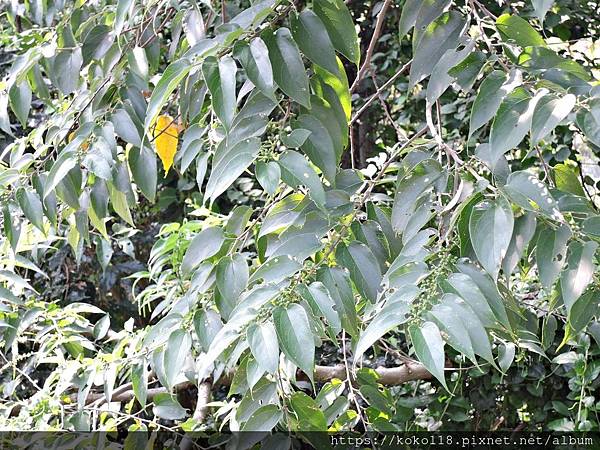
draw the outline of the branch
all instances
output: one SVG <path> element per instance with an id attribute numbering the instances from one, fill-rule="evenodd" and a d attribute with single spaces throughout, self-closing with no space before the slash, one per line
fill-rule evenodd
<path id="1" fill-rule="evenodd" d="M 192 418 L 199 423 L 201 423 L 205 420 L 207 413 L 208 415 L 209 408 L 207 405 L 210 399 L 211 393 L 212 385 L 209 381 L 205 381 L 198 386 L 197 401 L 194 413 Z M 188 450 L 193 446 L 192 442 L 190 438 L 186 436 L 183 439 L 180 444 L 180 450 Z"/>
<path id="2" fill-rule="evenodd" d="M 363 64 L 358 73 L 356 78 L 353 83 L 350 90 L 352 93 L 356 89 L 358 85 L 364 76 L 365 73 L 370 66 L 373 52 L 381 34 L 383 24 L 388 7 L 390 6 L 391 0 L 385 0 L 383 5 L 378 15 L 375 27 Z"/>
<path id="3" fill-rule="evenodd" d="M 405 364 L 395 367 L 379 367 L 373 370 L 380 376 L 378 382 L 384 385 L 391 386 L 400 385 L 409 381 L 425 379 L 431 379 L 432 375 L 423 365 L 415 361 L 415 362 Z M 335 378 L 343 380 L 347 379 L 345 366 L 342 363 L 334 366 L 315 366 L 315 381 L 324 382 L 330 381 Z"/>
<path id="4" fill-rule="evenodd" d="M 412 59 L 403 66 L 383 85 L 378 89 L 377 89 L 376 93 L 371 96 L 367 101 L 355 114 L 350 120 L 349 125 L 351 125 L 357 121 L 357 120 L 372 103 L 377 100 L 380 94 L 391 86 L 396 79 L 401 75 L 408 69 L 409 69 L 412 62 Z"/>
<path id="5" fill-rule="evenodd" d="M 407 361 L 406 363 L 395 367 L 379 367 L 373 370 L 380 376 L 379 383 L 391 386 L 399 385 L 409 381 L 423 379 L 429 379 L 433 377 L 425 367 L 416 361 Z M 333 366 L 315 366 L 314 379 L 319 382 L 328 382 L 335 378 L 344 380 L 348 378 L 344 364 L 338 364 Z M 198 388 L 198 399 L 193 417 L 199 421 L 204 420 L 208 411 L 207 405 L 213 385 L 209 382 L 202 382 Z M 127 402 L 134 398 L 134 393 L 132 389 L 117 388 L 112 396 L 111 402 Z M 169 392 L 165 387 L 147 389 L 147 399 L 152 400 L 156 395 Z M 88 394 L 86 404 L 90 404 L 105 397 L 103 392 L 97 392 Z M 195 384 L 187 380 L 174 386 L 175 392 L 188 389 Z M 232 377 L 223 376 L 216 385 L 229 385 Z"/>
<path id="6" fill-rule="evenodd" d="M 134 393 L 133 389 L 122 390 L 120 387 L 117 391 L 121 391 L 117 394 L 113 394 L 111 398 L 111 402 L 127 402 L 134 398 Z M 152 388 L 147 390 L 147 399 L 152 400 L 156 395 L 169 392 L 168 388 L 161 387 L 157 388 Z M 89 393 L 85 404 L 90 404 L 102 399 L 105 398 L 105 394 L 102 392 Z M 182 391 L 194 386 L 194 383 L 187 381 L 175 385 L 173 389 L 176 392 Z"/>

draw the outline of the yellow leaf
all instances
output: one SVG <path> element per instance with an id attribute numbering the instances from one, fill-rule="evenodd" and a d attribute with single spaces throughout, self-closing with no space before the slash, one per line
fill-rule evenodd
<path id="1" fill-rule="evenodd" d="M 169 115 L 162 115 L 157 118 L 154 129 L 153 134 L 156 152 L 159 156 L 162 162 L 166 175 L 169 169 L 173 164 L 174 159 L 177 149 L 179 130 L 177 125 Z"/>

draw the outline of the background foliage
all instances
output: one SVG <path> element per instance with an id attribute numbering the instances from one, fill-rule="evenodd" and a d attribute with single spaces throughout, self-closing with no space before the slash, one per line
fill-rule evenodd
<path id="1" fill-rule="evenodd" d="M 487 1 L 311 1 L 214 2 L 109 0 L 9 2 L 1 16 L 0 189 L 3 228 L 0 237 L 0 364 L 2 429 L 258 430 L 597 430 L 600 326 L 597 319 L 600 285 L 597 269 L 600 113 L 598 21 L 594 2 L 536 0 L 506 4 Z"/>

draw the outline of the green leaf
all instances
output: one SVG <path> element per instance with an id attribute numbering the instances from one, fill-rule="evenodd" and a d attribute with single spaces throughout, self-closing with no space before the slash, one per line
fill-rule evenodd
<path id="1" fill-rule="evenodd" d="M 167 101 L 170 95 L 179 85 L 182 79 L 188 74 L 192 67 L 190 61 L 186 59 L 180 59 L 168 65 L 153 91 L 146 111 L 146 115 L 144 124 L 144 128 L 146 132 L 150 129 L 156 118 Z"/>
<path id="2" fill-rule="evenodd" d="M 432 322 L 427 321 L 420 325 L 411 325 L 408 330 L 416 355 L 419 360 L 429 371 L 433 376 L 439 380 L 446 390 L 448 390 L 445 380 L 444 373 L 445 360 L 444 351 L 444 344 L 438 327 Z"/>
<path id="3" fill-rule="evenodd" d="M 11 213 L 8 203 L 3 206 L 3 226 L 4 232 L 11 247 L 16 254 L 16 251 L 20 235 L 21 229 L 18 219 L 13 215 Z"/>
<path id="4" fill-rule="evenodd" d="M 536 246 L 536 260 L 538 267 L 539 277 L 542 284 L 545 289 L 550 289 L 556 280 L 566 261 L 566 250 L 567 242 L 571 236 L 571 231 L 568 226 L 564 225 L 555 230 L 548 227 L 542 229 L 539 235 Z"/>
<path id="5" fill-rule="evenodd" d="M 453 305 L 442 302 L 433 306 L 428 315 L 434 323 L 436 323 L 440 330 L 445 333 L 445 341 L 449 343 L 453 348 L 464 355 L 476 364 L 476 360 L 468 329 L 463 322 L 458 309 Z"/>
<path id="6" fill-rule="evenodd" d="M 72 50 L 65 50 L 61 51 L 51 60 L 50 67 L 50 78 L 53 82 L 65 96 L 74 92 L 77 88 L 80 78 L 80 73 L 83 63 L 82 52 L 80 46 Z"/>
<path id="7" fill-rule="evenodd" d="M 444 14 L 429 25 L 419 38 L 414 51 L 413 61 L 411 64 L 409 78 L 409 89 L 424 78 L 431 74 L 432 70 L 447 50 L 457 48 L 460 36 L 463 34 L 466 22 L 463 16 L 456 11 L 451 11 Z"/>
<path id="8" fill-rule="evenodd" d="M 377 314 L 365 329 L 361 333 L 354 350 L 354 361 L 358 362 L 365 351 L 384 335 L 390 331 L 407 322 L 410 318 L 410 314 L 411 305 L 418 294 L 418 290 L 413 286 L 407 285 L 388 297 L 384 306 Z"/>
<path id="9" fill-rule="evenodd" d="M 115 212 L 126 222 L 130 225 L 134 227 L 134 224 L 128 204 L 126 194 L 118 190 L 112 183 L 108 183 L 108 190 L 111 204 Z"/>
<path id="10" fill-rule="evenodd" d="M 271 322 L 263 322 L 265 323 L 251 324 L 247 331 L 247 340 L 252 354 L 262 369 L 270 373 L 276 373 L 279 365 L 279 346 L 275 329 Z"/>
<path id="11" fill-rule="evenodd" d="M 111 114 L 110 119 L 113 125 L 115 132 L 120 138 L 138 148 L 141 146 L 141 136 L 134 122 L 128 112 L 124 109 L 117 109 Z"/>
<path id="12" fill-rule="evenodd" d="M 48 174 L 44 188 L 44 192 L 43 199 L 46 199 L 54 190 L 72 168 L 74 168 L 77 162 L 75 152 L 71 151 L 63 150 L 58 157 L 52 166 Z"/>
<path id="13" fill-rule="evenodd" d="M 303 156 L 294 151 L 285 151 L 279 159 L 279 164 L 281 168 L 282 180 L 287 184 L 295 188 L 302 186 L 306 186 L 309 190 L 309 195 L 318 206 L 323 208 L 325 204 L 325 193 L 319 177 Z"/>
<path id="14" fill-rule="evenodd" d="M 301 147 L 309 136 L 311 132 L 308 130 L 300 128 L 296 128 L 288 135 L 281 135 L 282 142 L 286 147 L 291 148 L 297 148 Z"/>
<path id="15" fill-rule="evenodd" d="M 335 179 L 336 172 L 338 166 L 335 148 L 329 131 L 319 119 L 312 115 L 301 114 L 293 124 L 293 128 L 307 129 L 310 133 L 307 138 L 301 146 L 303 151 L 316 166 L 321 169 L 326 179 L 333 183 Z"/>
<path id="16" fill-rule="evenodd" d="M 105 139 L 98 136 L 96 140 L 88 150 L 81 164 L 85 168 L 97 177 L 106 181 L 112 179 L 112 174 L 113 158 L 112 151 Z"/>
<path id="17" fill-rule="evenodd" d="M 555 183 L 558 190 L 583 197 L 586 196 L 578 176 L 578 169 L 565 163 L 557 164 L 553 167 Z"/>
<path id="18" fill-rule="evenodd" d="M 278 188 L 281 176 L 281 171 L 280 167 L 276 162 L 272 161 L 266 163 L 261 161 L 256 163 L 255 172 L 257 180 L 261 186 L 268 195 L 274 195 Z"/>
<path id="19" fill-rule="evenodd" d="M 336 256 L 341 264 L 350 271 L 350 276 L 359 293 L 365 298 L 372 302 L 376 301 L 382 278 L 378 261 L 367 246 L 357 241 L 353 241 L 347 246 L 343 244 L 338 245 L 336 252 Z"/>
<path id="20" fill-rule="evenodd" d="M 512 200 L 524 209 L 537 212 L 541 210 L 548 217 L 554 220 L 561 220 L 562 216 L 558 208 L 558 204 L 550 192 L 546 184 L 539 180 L 537 176 L 527 171 L 517 171 L 510 174 L 504 188 Z"/>
<path id="21" fill-rule="evenodd" d="M 261 279 L 266 283 L 276 283 L 294 274 L 302 268 L 302 264 L 290 255 L 284 255 L 271 258 L 266 261 L 253 272 L 248 282 L 251 284 Z"/>
<path id="22" fill-rule="evenodd" d="M 273 312 L 274 322 L 280 346 L 281 349 L 288 359 L 303 371 L 312 381 L 314 374 L 314 359 L 315 355 L 314 340 L 306 312 L 303 307 L 297 304 L 291 304 L 286 307 L 277 307 Z"/>
<path id="23" fill-rule="evenodd" d="M 482 126 L 486 124 L 495 115 L 504 99 L 514 88 L 521 84 L 521 75 L 519 71 L 514 71 L 507 75 L 504 71 L 496 70 L 488 75 L 482 82 L 472 107 L 470 118 L 469 137 Z"/>
<path id="24" fill-rule="evenodd" d="M 102 318 L 98 320 L 94 326 L 93 331 L 93 335 L 94 339 L 99 340 L 103 339 L 107 334 L 110 327 L 110 316 L 107 314 L 102 317 Z"/>
<path id="25" fill-rule="evenodd" d="M 314 0 L 313 7 L 316 14 L 322 21 L 326 28 L 334 48 L 357 66 L 360 64 L 360 50 L 357 33 L 354 21 L 348 9 L 343 0 Z"/>
<path id="26" fill-rule="evenodd" d="M 245 71 L 248 78 L 267 97 L 275 100 L 274 94 L 275 90 L 272 67 L 269 58 L 269 52 L 267 47 L 263 40 L 258 37 L 251 40 L 249 44 L 243 41 L 238 41 L 234 47 L 234 57 L 240 61 Z"/>
<path id="27" fill-rule="evenodd" d="M 265 255 L 271 257 L 282 255 L 293 255 L 298 261 L 302 261 L 317 252 L 323 245 L 320 239 L 328 230 L 327 222 L 318 213 L 314 212 L 307 217 L 304 224 L 301 228 L 291 227 L 280 235 L 269 240 Z"/>
<path id="28" fill-rule="evenodd" d="M 551 69 L 554 69 L 571 74 L 582 80 L 589 81 L 591 77 L 585 68 L 572 59 L 566 59 L 560 56 L 556 52 L 544 47 L 526 47 L 519 56 L 518 60 L 518 64 L 532 71 L 539 71 L 543 73 L 547 72 Z"/>
<path id="29" fill-rule="evenodd" d="M 348 126 L 345 120 L 344 113 L 335 93 L 329 85 L 321 84 L 324 98 L 313 95 L 311 99 L 312 109 L 306 112 L 315 117 L 327 131 L 333 145 L 333 157 L 337 165 L 340 162 L 343 151 L 347 144 Z M 315 140 L 310 135 L 307 141 Z"/>
<path id="30" fill-rule="evenodd" d="M 432 188 L 434 184 L 442 174 L 441 166 L 438 162 L 430 159 L 426 159 L 415 166 L 411 173 L 411 176 L 405 176 L 400 172 L 398 176 L 399 179 L 396 186 L 396 193 L 393 204 L 391 221 L 393 229 L 397 234 L 402 234 L 413 216 L 417 207 L 417 201 Z"/>
<path id="31" fill-rule="evenodd" d="M 112 45 L 115 37 L 114 32 L 106 25 L 95 25 L 86 36 L 83 43 L 82 50 L 83 64 L 86 65 L 93 60 L 99 60 L 106 54 Z"/>
<path id="32" fill-rule="evenodd" d="M 596 238 L 600 238 L 600 216 L 594 216 L 586 219 L 582 222 L 581 227 L 581 231 L 589 236 Z"/>
<path id="33" fill-rule="evenodd" d="M 450 85 L 454 82 L 454 78 L 449 74 L 449 70 L 468 56 L 471 52 L 476 42 L 472 40 L 460 50 L 456 49 L 451 49 L 447 50 L 434 67 L 429 81 L 427 86 L 426 97 L 428 104 L 434 104 L 442 95 Z"/>
<path id="34" fill-rule="evenodd" d="M 540 21 L 541 24 L 543 25 L 544 20 L 547 13 L 552 7 L 554 3 L 554 0 L 531 0 L 536 15 Z"/>
<path id="35" fill-rule="evenodd" d="M 496 321 L 496 317 L 489 304 L 487 299 L 479 287 L 471 277 L 463 273 L 454 273 L 448 277 L 448 283 L 452 291 L 465 301 L 477 316 L 482 325 L 487 328 L 493 328 Z"/>
<path id="36" fill-rule="evenodd" d="M 389 245 L 381 227 L 378 223 L 372 220 L 368 220 L 361 223 L 355 222 L 351 225 L 352 231 L 355 237 L 369 247 L 371 251 L 378 261 L 382 272 L 386 272 L 387 268 L 386 262 L 390 257 Z"/>
<path id="37" fill-rule="evenodd" d="M 272 430 L 282 418 L 283 414 L 279 406 L 270 404 L 259 407 L 247 420 L 242 427 L 240 431 L 263 432 L 267 432 Z"/>
<path id="38" fill-rule="evenodd" d="M 229 306 L 229 310 L 232 310 L 244 289 L 246 288 L 249 276 L 249 271 L 247 263 L 244 257 L 240 254 L 223 257 L 219 262 L 216 269 L 216 284 L 222 299 Z"/>
<path id="39" fill-rule="evenodd" d="M 403 6 L 399 23 L 399 33 L 398 37 L 400 41 L 414 26 L 420 9 L 423 2 L 422 0 L 406 0 Z"/>
<path id="40" fill-rule="evenodd" d="M 236 76 L 237 68 L 233 59 L 229 56 L 225 55 L 218 60 L 212 56 L 207 57 L 202 65 L 202 72 L 208 88 L 211 94 L 212 105 L 215 113 L 227 131 L 230 129 L 235 115 L 236 107 Z"/>
<path id="41" fill-rule="evenodd" d="M 491 155 L 494 161 L 496 161 L 509 150 L 518 146 L 530 130 L 533 110 L 538 99 L 537 97 L 530 98 L 524 89 L 518 89 L 507 96 L 501 105 L 496 116 L 493 121 L 489 138 Z"/>
<path id="42" fill-rule="evenodd" d="M 128 153 L 129 164 L 133 177 L 133 179 L 144 195 L 150 202 L 154 202 L 156 193 L 157 181 L 157 166 L 156 157 L 151 150 L 146 147 L 140 148 L 134 147 Z"/>
<path id="43" fill-rule="evenodd" d="M 474 353 L 490 363 L 495 366 L 495 362 L 492 353 L 490 341 L 483 325 L 476 314 L 466 301 L 456 295 L 450 294 L 444 294 L 442 301 L 444 304 L 449 305 L 461 321 L 464 329 L 467 330 Z"/>
<path id="44" fill-rule="evenodd" d="M 168 339 L 164 355 L 164 364 L 166 379 L 167 380 L 169 389 L 173 387 L 179 374 L 182 372 L 186 358 L 191 355 L 191 350 L 192 340 L 190 334 L 186 331 L 182 329 L 177 329 L 171 333 Z"/>
<path id="45" fill-rule="evenodd" d="M 573 331 L 576 334 L 585 329 L 585 328 L 592 319 L 597 316 L 600 309 L 599 297 L 600 293 L 597 289 L 592 288 L 586 292 L 575 301 L 568 312 L 568 325 Z"/>
<path id="46" fill-rule="evenodd" d="M 21 124 L 24 129 L 27 125 L 27 120 L 31 106 L 32 96 L 32 92 L 27 80 L 23 80 L 23 81 L 12 86 L 9 91 L 10 107 Z"/>
<path id="47" fill-rule="evenodd" d="M 423 33 L 431 23 L 444 13 L 446 8 L 450 4 L 450 0 L 423 0 L 419 7 L 418 13 L 415 18 L 414 23 L 415 29 L 413 35 L 413 50 L 420 39 Z"/>
<path id="48" fill-rule="evenodd" d="M 279 28 L 274 34 L 269 31 L 265 31 L 262 36 L 269 50 L 269 55 L 273 70 L 273 74 L 275 81 L 282 91 L 293 100 L 310 109 L 310 102 L 309 83 L 305 68 L 297 46 L 292 37 L 290 31 L 286 28 Z"/>
<path id="49" fill-rule="evenodd" d="M 314 314 L 325 318 L 327 321 L 332 331 L 332 339 L 341 331 L 341 324 L 340 317 L 336 310 L 336 305 L 328 290 L 322 283 L 317 281 L 308 286 L 302 285 L 298 287 L 300 294 L 304 300 L 306 300 L 311 307 Z"/>
<path id="50" fill-rule="evenodd" d="M 541 35 L 524 19 L 516 15 L 504 14 L 496 19 L 496 26 L 503 40 L 510 43 L 513 43 L 521 47 L 536 46 L 547 46 Z"/>
<path id="51" fill-rule="evenodd" d="M 160 393 L 154 396 L 153 401 L 154 405 L 153 409 L 153 413 L 160 418 L 168 420 L 179 420 L 185 418 L 187 414 L 187 412 L 178 402 L 175 396 L 167 393 Z"/>
<path id="52" fill-rule="evenodd" d="M 135 397 L 142 407 L 146 406 L 147 395 L 148 385 L 148 372 L 147 365 L 144 360 L 143 362 L 133 365 L 132 370 L 131 376 L 132 382 L 132 386 Z"/>
<path id="53" fill-rule="evenodd" d="M 560 279 L 562 298 L 568 312 L 570 311 L 574 303 L 583 293 L 593 278 L 596 267 L 594 262 L 595 258 L 595 254 L 598 247 L 598 243 L 593 241 L 588 241 L 584 243 L 578 241 L 574 241 L 569 244 L 567 260 L 567 266 L 561 274 Z"/>
<path id="54" fill-rule="evenodd" d="M 349 87 L 348 80 L 345 69 L 341 60 L 337 56 L 336 58 L 339 76 L 334 75 L 318 66 L 315 67 L 315 72 L 323 83 L 332 88 L 334 95 L 328 95 L 327 89 L 323 93 L 323 97 L 329 102 L 332 107 L 335 107 L 334 100 L 336 100 L 342 108 L 345 116 L 345 121 L 342 122 L 347 128 L 347 124 L 351 117 L 351 113 L 352 109 L 351 104 L 351 95 Z M 344 146 L 348 144 L 345 142 Z"/>
<path id="55" fill-rule="evenodd" d="M 341 320 L 342 328 L 354 337 L 358 336 L 358 321 L 355 302 L 349 277 L 347 271 L 337 267 L 327 267 L 318 271 L 317 276 L 318 280 L 321 281 L 328 291 L 336 306 L 336 310 Z"/>
<path id="56" fill-rule="evenodd" d="M 512 238 L 505 257 L 502 263 L 502 269 L 507 276 L 511 275 L 521 259 L 530 241 L 534 236 L 536 225 L 536 215 L 533 213 L 525 213 L 525 214 L 515 219 L 515 224 Z"/>
<path id="57" fill-rule="evenodd" d="M 45 234 L 43 219 L 43 206 L 37 193 L 23 188 L 19 188 L 16 193 L 16 197 L 20 207 L 27 219 L 37 228 Z"/>
<path id="58" fill-rule="evenodd" d="M 9 115 L 8 114 L 8 108 L 9 98 L 8 93 L 4 92 L 0 92 L 0 129 L 5 133 L 10 136 L 14 136 L 12 132 Z M 6 183 L 2 183 L 3 186 Z"/>
<path id="59" fill-rule="evenodd" d="M 471 212 L 469 223 L 469 232 L 473 248 L 479 261 L 485 270 L 496 280 L 499 272 L 501 263 L 509 246 L 513 230 L 514 222 L 512 210 L 510 205 L 502 196 L 493 201 L 485 200 L 476 205 Z"/>
<path id="60" fill-rule="evenodd" d="M 213 165 L 211 173 L 205 189 L 205 198 L 207 198 L 212 202 L 224 192 L 250 165 L 254 160 L 258 154 L 260 149 L 260 138 L 256 137 L 252 137 L 241 141 L 231 147 L 225 140 L 218 148 L 213 159 Z"/>
<path id="61" fill-rule="evenodd" d="M 290 20 L 292 36 L 299 47 L 309 60 L 325 69 L 334 75 L 339 76 L 338 67 L 334 48 L 324 24 L 321 20 L 314 12 L 309 9 L 305 9 L 298 15 L 293 14 Z"/>
<path id="62" fill-rule="evenodd" d="M 597 146 L 600 146 L 600 100 L 590 100 L 590 109 L 582 108 L 579 109 L 576 119 L 578 125 L 588 139 Z"/>
<path id="63" fill-rule="evenodd" d="M 541 98 L 537 104 L 533 113 L 531 125 L 531 144 L 535 145 L 551 132 L 558 124 L 566 118 L 575 105 L 576 99 L 575 95 L 568 94 L 562 97 L 547 95 Z"/>
<path id="64" fill-rule="evenodd" d="M 82 172 L 79 165 L 75 165 L 75 167 L 71 168 L 63 177 L 56 187 L 56 193 L 60 199 L 73 209 L 80 209 L 80 204 L 79 199 L 82 192 L 81 186 L 82 182 Z M 54 194 L 50 193 L 44 201 L 48 198 L 52 198 Z"/>
<path id="65" fill-rule="evenodd" d="M 294 392 L 290 398 L 290 405 L 294 413 L 296 414 L 298 422 L 297 429 L 303 431 L 310 431 L 308 432 L 318 431 L 322 432 L 327 430 L 327 422 L 323 412 L 312 398 L 302 392 Z"/>
<path id="66" fill-rule="evenodd" d="M 198 340 L 203 351 L 207 352 L 216 335 L 223 326 L 219 314 L 212 310 L 198 310 L 194 317 L 194 327 Z"/>
<path id="67" fill-rule="evenodd" d="M 192 270 L 196 267 L 203 261 L 217 254 L 221 247 L 224 241 L 223 229 L 215 226 L 204 229 L 193 238 L 186 252 L 181 264 L 181 270 L 184 275 L 190 274 Z"/>
<path id="68" fill-rule="evenodd" d="M 234 235 L 238 236 L 244 231 L 253 212 L 253 210 L 250 206 L 244 205 L 238 205 L 233 208 L 230 213 L 227 219 L 227 223 L 225 229 L 226 233 L 234 234 Z"/>
<path id="69" fill-rule="evenodd" d="M 503 372 L 506 372 L 511 366 L 515 356 L 516 347 L 514 343 L 510 342 L 509 343 L 505 343 L 499 346 L 498 351 L 498 363 Z"/>
<path id="70" fill-rule="evenodd" d="M 462 90 L 466 92 L 470 91 L 478 76 L 487 61 L 486 55 L 482 52 L 477 50 L 469 54 L 470 55 L 461 62 L 449 70 L 448 74 L 455 79 L 455 82 L 460 86 Z"/>
<path id="71" fill-rule="evenodd" d="M 202 127 L 197 124 L 192 124 L 185 132 L 180 150 L 175 157 L 175 161 L 180 161 L 180 169 L 182 173 L 185 173 L 191 164 L 197 157 L 199 153 L 203 150 L 202 139 L 208 130 L 208 127 Z"/>
<path id="72" fill-rule="evenodd" d="M 114 26 L 115 32 L 118 36 L 121 32 L 125 22 L 132 13 L 135 2 L 134 0 L 118 0 L 116 9 Z"/>

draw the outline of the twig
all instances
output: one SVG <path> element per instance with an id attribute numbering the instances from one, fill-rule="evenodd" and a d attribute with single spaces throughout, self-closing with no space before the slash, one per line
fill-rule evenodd
<path id="1" fill-rule="evenodd" d="M 361 412 L 361 408 L 358 402 L 357 396 L 353 385 L 352 380 L 350 369 L 347 358 L 346 343 L 346 334 L 345 330 L 342 330 L 342 341 L 343 363 L 345 371 L 346 379 L 349 380 L 348 387 L 349 395 L 348 393 L 348 398 L 355 404 L 357 413 L 361 422 L 362 422 L 366 430 L 366 424 L 363 416 Z"/>
<path id="2" fill-rule="evenodd" d="M 494 46 L 489 39 L 484 30 L 482 20 L 478 14 L 477 9 L 474 3 L 475 1 L 479 7 L 490 17 L 495 21 L 497 17 L 492 14 L 476 0 L 469 0 L 475 18 L 479 29 L 483 39 L 487 46 L 490 52 L 490 55 L 495 55 L 496 53 L 494 49 Z M 508 66 L 498 57 L 498 61 L 504 69 L 507 73 L 510 70 Z"/>
<path id="3" fill-rule="evenodd" d="M 371 63 L 371 58 L 382 31 L 383 24 L 387 10 L 391 4 L 391 0 L 385 0 L 381 9 L 378 15 L 374 31 L 365 56 L 363 64 L 360 69 L 351 87 L 350 91 L 353 93 L 369 68 Z"/>
<path id="4" fill-rule="evenodd" d="M 397 136 L 399 140 L 403 140 L 407 139 L 406 135 L 400 127 L 396 123 L 391 115 L 389 108 L 383 97 L 382 93 L 379 89 L 375 75 L 373 70 L 371 68 L 370 72 L 373 84 L 377 90 L 378 99 L 381 105 L 388 120 L 396 131 Z"/>
<path id="5" fill-rule="evenodd" d="M 382 92 L 389 88 L 397 78 L 401 75 L 408 69 L 409 69 L 412 62 L 412 59 L 404 65 L 383 85 L 378 89 L 376 93 L 371 96 L 366 102 L 355 114 L 350 120 L 349 125 L 351 125 L 357 121 L 357 120 L 372 103 L 377 99 L 381 92 Z"/>

